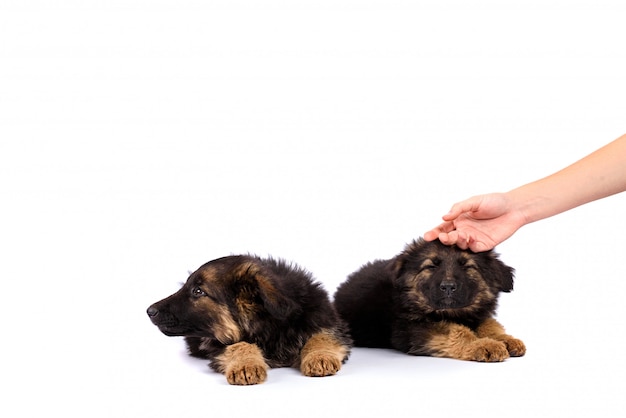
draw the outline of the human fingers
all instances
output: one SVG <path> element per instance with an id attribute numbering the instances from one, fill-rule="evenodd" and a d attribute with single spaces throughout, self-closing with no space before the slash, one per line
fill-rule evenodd
<path id="1" fill-rule="evenodd" d="M 468 234 L 461 230 L 457 230 L 452 233 L 448 235 L 453 235 L 447 239 L 451 241 L 448 245 L 454 244 L 461 249 L 465 250 L 469 248 L 473 241 L 472 237 Z"/>
<path id="2" fill-rule="evenodd" d="M 438 237 L 441 242 L 446 245 L 455 245 L 461 249 L 465 250 L 467 249 L 471 249 L 475 246 L 476 240 L 468 232 L 463 230 L 456 229 L 447 233 L 441 233 Z"/>
<path id="3" fill-rule="evenodd" d="M 447 233 L 442 232 L 437 236 L 440 242 L 446 245 L 456 245 L 463 249 L 467 249 L 465 239 L 460 237 L 458 231 L 454 230 Z"/>
<path id="4" fill-rule="evenodd" d="M 478 210 L 480 206 L 481 198 L 480 196 L 475 196 L 460 202 L 455 203 L 452 207 L 448 213 L 443 216 L 443 220 L 448 222 L 453 220 L 463 213 L 468 212 L 474 212 Z"/>
<path id="5" fill-rule="evenodd" d="M 431 239 L 426 239 L 428 242 L 438 238 L 440 242 L 446 245 L 455 245 L 461 249 L 466 250 L 468 249 L 474 252 L 483 252 L 488 251 L 494 248 L 495 243 L 484 237 L 477 238 L 470 231 L 456 229 L 446 232 L 440 232 L 437 234 L 435 230 L 428 231 L 427 233 Z M 479 236 L 482 234 L 477 234 L 475 235 Z"/>
<path id="6" fill-rule="evenodd" d="M 434 229 L 428 231 L 423 234 L 423 237 L 425 241 L 432 241 L 438 238 L 439 232 Z"/>
<path id="7" fill-rule="evenodd" d="M 447 233 L 453 231 L 455 227 L 452 222 L 444 222 L 436 227 L 424 233 L 423 237 L 427 241 L 432 241 L 440 237 L 441 234 L 447 235 Z"/>

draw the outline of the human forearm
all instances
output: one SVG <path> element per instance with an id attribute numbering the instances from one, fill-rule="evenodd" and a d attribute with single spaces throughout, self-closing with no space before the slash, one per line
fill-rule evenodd
<path id="1" fill-rule="evenodd" d="M 505 193 L 493 193 L 476 196 L 454 204 L 449 212 L 442 217 L 444 222 L 424 234 L 424 238 L 428 240 L 439 239 L 442 243 L 450 245 L 455 244 L 463 249 L 468 248 L 474 251 L 485 251 L 491 249 L 508 238 L 521 227 L 526 224 L 555 215 L 586 203 L 626 190 L 626 134 L 593 153 L 562 170 L 544 178 L 517 188 Z"/>
<path id="2" fill-rule="evenodd" d="M 517 188 L 506 193 L 511 203 L 511 207 L 520 212 L 527 223 L 532 222 L 552 216 L 589 202 L 615 194 L 626 190 L 626 134 L 582 159 L 560 171 L 544 178 Z"/>

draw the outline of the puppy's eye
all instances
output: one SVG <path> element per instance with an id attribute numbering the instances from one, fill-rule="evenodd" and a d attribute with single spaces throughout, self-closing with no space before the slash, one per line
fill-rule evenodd
<path id="1" fill-rule="evenodd" d="M 476 267 L 475 263 L 470 260 L 464 259 L 460 259 L 459 261 L 459 265 L 465 270 L 475 269 L 478 267 Z"/>
<path id="2" fill-rule="evenodd" d="M 196 297 L 200 297 L 208 295 L 201 289 L 202 288 L 196 287 L 192 289 L 192 295 Z"/>
<path id="3" fill-rule="evenodd" d="M 423 271 L 431 271 L 436 269 L 440 263 L 439 264 L 438 260 L 427 260 L 420 266 L 420 270 Z"/>

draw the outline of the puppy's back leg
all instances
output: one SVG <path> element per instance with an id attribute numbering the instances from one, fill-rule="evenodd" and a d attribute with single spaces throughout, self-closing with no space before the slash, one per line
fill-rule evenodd
<path id="1" fill-rule="evenodd" d="M 326 330 L 313 334 L 305 344 L 301 351 L 300 371 L 306 376 L 317 377 L 333 375 L 337 373 L 341 367 L 342 363 L 347 359 L 349 348 L 345 345 L 334 335 L 332 331 Z"/>

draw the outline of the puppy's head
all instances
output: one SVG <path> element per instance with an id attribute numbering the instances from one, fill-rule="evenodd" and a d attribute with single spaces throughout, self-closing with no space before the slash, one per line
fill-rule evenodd
<path id="1" fill-rule="evenodd" d="M 453 246 L 447 246 L 437 241 L 429 242 L 419 239 L 408 245 L 403 252 L 393 260 L 392 265 L 396 279 L 396 286 L 400 288 L 404 297 L 401 301 L 409 311 L 413 311 L 417 314 L 427 314 L 436 313 L 445 317 L 457 318 L 486 312 L 492 313 L 496 306 L 499 292 L 510 292 L 513 288 L 514 270 L 500 261 L 495 252 L 476 253 Z"/>
<path id="2" fill-rule="evenodd" d="M 224 344 L 231 344 L 240 341 L 245 333 L 267 318 L 284 319 L 289 316 L 295 307 L 291 301 L 286 299 L 276 287 L 276 282 L 272 272 L 265 268 L 258 258 L 247 256 L 230 256 L 208 262 L 190 275 L 187 281 L 179 291 L 149 307 L 147 313 L 151 320 L 165 335 L 172 336 L 201 337 L 216 339 Z"/>

